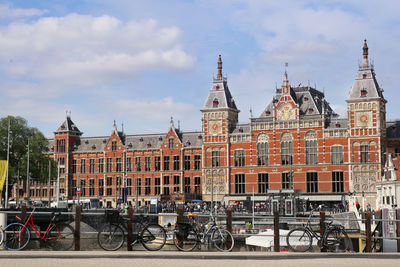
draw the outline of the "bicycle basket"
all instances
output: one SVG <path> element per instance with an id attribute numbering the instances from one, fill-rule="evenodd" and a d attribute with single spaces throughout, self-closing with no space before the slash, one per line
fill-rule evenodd
<path id="1" fill-rule="evenodd" d="M 105 221 L 111 223 L 116 223 L 120 222 L 120 218 L 119 211 L 117 210 L 105 210 Z"/>

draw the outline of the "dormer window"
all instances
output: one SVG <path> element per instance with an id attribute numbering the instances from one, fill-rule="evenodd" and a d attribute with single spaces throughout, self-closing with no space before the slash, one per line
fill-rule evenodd
<path id="1" fill-rule="evenodd" d="M 367 74 L 364 73 L 362 76 L 363 79 L 366 79 L 367 75 Z"/>
<path id="2" fill-rule="evenodd" d="M 168 145 L 169 149 L 173 149 L 174 147 L 174 139 L 172 138 L 171 137 L 168 141 Z"/>
<path id="3" fill-rule="evenodd" d="M 308 101 L 308 97 L 304 97 L 304 101 Z"/>
<path id="4" fill-rule="evenodd" d="M 92 145 L 92 150 L 96 149 L 96 145 Z"/>
<path id="5" fill-rule="evenodd" d="M 273 102 L 273 103 L 277 104 L 275 103 L 278 103 L 278 99 L 274 99 Z"/>
<path id="6" fill-rule="evenodd" d="M 221 89 L 220 88 L 220 86 L 218 85 L 214 88 L 217 90 Z"/>
<path id="7" fill-rule="evenodd" d="M 202 136 L 200 135 L 198 135 L 198 139 L 202 139 Z"/>
<path id="8" fill-rule="evenodd" d="M 219 103 L 218 99 L 214 99 L 213 102 L 213 107 L 216 108 L 218 107 Z"/>
<path id="9" fill-rule="evenodd" d="M 186 140 L 186 145 L 189 146 L 190 146 L 191 142 L 188 140 L 187 142 Z"/>
<path id="10" fill-rule="evenodd" d="M 103 144 L 104 144 L 108 141 L 106 139 L 103 139 Z"/>
<path id="11" fill-rule="evenodd" d="M 151 147 L 151 143 L 149 143 L 148 142 L 147 147 Z"/>
<path id="12" fill-rule="evenodd" d="M 266 111 L 265 113 L 268 117 L 271 113 L 270 111 Z"/>
<path id="13" fill-rule="evenodd" d="M 340 124 L 338 123 L 336 124 L 335 125 L 336 128 L 340 128 Z"/>
<path id="14" fill-rule="evenodd" d="M 143 138 L 141 136 L 139 140 L 141 142 L 143 142 Z"/>
<path id="15" fill-rule="evenodd" d="M 164 140 L 163 139 L 161 136 L 157 139 L 160 141 Z"/>
<path id="16" fill-rule="evenodd" d="M 132 143 L 129 143 L 128 147 L 131 148 L 133 147 Z"/>
<path id="17" fill-rule="evenodd" d="M 367 95 L 367 91 L 364 87 L 360 92 L 361 93 L 360 96 L 362 97 L 366 97 Z"/>
<path id="18" fill-rule="evenodd" d="M 112 150 L 113 151 L 117 151 L 117 141 L 112 141 L 112 148 L 111 146 Z"/>
<path id="19" fill-rule="evenodd" d="M 314 112 L 313 111 L 313 108 L 309 108 L 308 111 L 310 113 Z"/>
<path id="20" fill-rule="evenodd" d="M 89 141 L 87 140 L 85 140 L 85 144 L 89 144 Z"/>
<path id="21" fill-rule="evenodd" d="M 243 131 L 242 127 L 241 129 L 240 127 L 239 132 L 242 133 Z"/>

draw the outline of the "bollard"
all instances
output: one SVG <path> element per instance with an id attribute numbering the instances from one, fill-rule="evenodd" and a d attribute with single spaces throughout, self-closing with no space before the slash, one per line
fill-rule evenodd
<path id="1" fill-rule="evenodd" d="M 400 238 L 400 209 L 396 209 L 396 223 L 397 229 L 396 229 L 397 234 L 397 238 Z M 400 239 L 397 239 L 397 252 L 400 252 Z"/>
<path id="2" fill-rule="evenodd" d="M 127 223 L 128 232 L 127 241 L 127 249 L 128 251 L 132 251 L 133 235 L 132 237 L 133 223 L 133 211 L 131 207 L 129 207 L 128 210 L 128 215 L 129 219 Z"/>
<path id="3" fill-rule="evenodd" d="M 273 212 L 274 216 L 274 252 L 280 252 L 280 243 L 279 226 L 279 212 L 278 210 L 274 210 Z"/>
<path id="4" fill-rule="evenodd" d="M 182 207 L 178 207 L 180 208 L 177 208 L 177 221 L 175 222 L 180 223 L 184 223 L 184 209 Z M 179 246 L 181 247 L 183 246 L 182 241 L 179 240 L 177 241 Z M 178 231 L 181 231 L 180 227 L 179 229 L 178 227 Z"/>
<path id="5" fill-rule="evenodd" d="M 80 230 L 81 212 L 81 206 L 79 205 L 77 205 L 75 211 L 75 234 L 74 232 L 75 251 L 80 251 Z"/>
<path id="6" fill-rule="evenodd" d="M 232 209 L 227 209 L 226 212 L 226 230 L 233 234 L 232 231 Z M 231 244 L 232 240 L 228 240 L 227 243 L 227 247 L 230 247 L 232 243 Z"/>
<path id="7" fill-rule="evenodd" d="M 326 212 L 322 211 L 320 213 L 320 233 L 321 239 L 324 235 L 325 231 L 325 220 L 326 218 L 325 213 Z M 322 245 L 323 245 L 320 249 L 321 252 L 327 252 L 327 248 L 326 248 L 323 243 Z"/>
<path id="8" fill-rule="evenodd" d="M 371 214 L 372 213 L 368 212 L 366 213 L 365 214 L 365 227 L 366 243 L 365 252 L 372 252 L 371 228 Z"/>

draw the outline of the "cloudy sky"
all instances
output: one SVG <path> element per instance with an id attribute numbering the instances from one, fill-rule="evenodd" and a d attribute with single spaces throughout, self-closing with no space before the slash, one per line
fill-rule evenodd
<path id="1" fill-rule="evenodd" d="M 50 137 L 65 118 L 67 109 L 71 111 L 72 119 L 85 135 L 109 135 L 115 119 L 120 130 L 122 122 L 128 134 L 163 132 L 168 131 L 170 116 L 185 131 L 201 130 L 200 110 L 208 94 L 216 70 L 218 54 L 222 55 L 224 71 L 227 76 L 231 92 L 239 109 L 241 122 L 248 122 L 250 107 L 254 116 L 258 116 L 271 99 L 277 85 L 281 86 L 285 62 L 289 63 L 288 71 L 290 83 L 295 86 L 309 84 L 325 91 L 326 97 L 337 113 L 345 115 L 347 97 L 361 59 L 363 40 L 367 39 L 378 80 L 388 101 L 387 116 L 389 120 L 400 119 L 400 112 L 395 103 L 400 100 L 398 75 L 400 52 L 400 0 L 369 1 L 361 0 L 279 0 L 148 0 L 144 1 L 134 0 L 12 0 L 0 2 L 0 117 L 11 115 L 21 116 Z"/>

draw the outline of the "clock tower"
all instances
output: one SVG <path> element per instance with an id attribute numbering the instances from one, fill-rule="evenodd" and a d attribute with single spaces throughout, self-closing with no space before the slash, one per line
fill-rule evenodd
<path id="1" fill-rule="evenodd" d="M 363 49 L 363 61 L 359 68 L 356 78 L 347 100 L 349 139 L 349 154 L 351 172 L 350 179 L 350 191 L 354 191 L 359 203 L 365 205 L 369 204 L 374 205 L 376 202 L 376 185 L 381 181 L 382 159 L 384 150 L 386 133 L 386 101 L 383 96 L 383 90 L 379 87 L 373 67 L 368 58 L 368 47 L 365 39 Z M 367 208 L 364 205 L 363 209 Z"/>
<path id="2" fill-rule="evenodd" d="M 217 77 L 213 78 L 212 86 L 205 103 L 201 110 L 202 114 L 203 156 L 203 193 L 203 201 L 221 201 L 224 195 L 229 193 L 229 133 L 234 128 L 238 121 L 238 116 L 239 112 L 227 85 L 227 78 L 222 75 L 222 63 L 221 56 L 218 57 L 218 68 Z"/>

